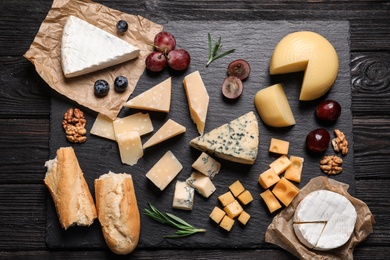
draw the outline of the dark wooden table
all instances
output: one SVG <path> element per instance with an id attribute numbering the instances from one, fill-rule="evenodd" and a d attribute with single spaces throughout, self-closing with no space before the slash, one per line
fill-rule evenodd
<path id="1" fill-rule="evenodd" d="M 122 11 L 140 15 L 157 22 L 173 20 L 197 20 L 201 19 L 216 20 L 302 20 L 346 20 L 350 22 L 351 52 L 350 60 L 351 72 L 352 103 L 356 186 L 355 196 L 367 203 L 375 217 L 374 233 L 356 248 L 354 255 L 356 259 L 389 259 L 390 249 L 390 106 L 390 1 L 257 1 L 253 0 L 235 1 L 200 1 L 192 0 L 172 1 L 168 0 L 154 1 L 141 0 L 133 1 L 96 1 Z M 53 2 L 48 0 L 2 0 L 0 4 L 0 214 L 0 259 L 9 258 L 45 258 L 65 258 L 100 259 L 114 257 L 109 251 L 49 251 L 45 243 L 46 205 L 47 190 L 43 183 L 45 171 L 44 162 L 49 158 L 50 88 L 37 74 L 32 64 L 22 56 L 29 47 Z M 157 257 L 165 259 L 176 258 L 244 259 L 271 258 L 286 259 L 292 258 L 289 253 L 275 247 L 270 249 L 246 250 L 194 250 L 190 252 L 182 250 L 141 251 L 137 249 L 131 256 L 135 258 L 146 259 Z"/>

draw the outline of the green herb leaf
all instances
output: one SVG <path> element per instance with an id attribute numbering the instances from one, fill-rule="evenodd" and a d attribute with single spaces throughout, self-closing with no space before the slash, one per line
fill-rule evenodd
<path id="1" fill-rule="evenodd" d="M 164 214 L 155 207 L 152 204 L 148 203 L 150 209 L 144 209 L 144 214 L 160 223 L 171 226 L 177 229 L 178 230 L 174 233 L 175 234 L 163 236 L 166 238 L 179 238 L 195 234 L 196 233 L 202 232 L 206 232 L 206 230 L 204 229 L 196 228 L 187 222 L 180 218 L 170 213 L 168 213 Z"/>
<path id="2" fill-rule="evenodd" d="M 208 33 L 208 47 L 209 51 L 208 53 L 209 58 L 207 63 L 206 66 L 207 67 L 214 61 L 227 55 L 235 51 L 235 49 L 231 49 L 223 53 L 218 55 L 219 50 L 222 48 L 221 39 L 221 37 L 219 37 L 217 42 L 215 44 L 213 48 L 212 43 L 212 41 L 210 33 Z"/>

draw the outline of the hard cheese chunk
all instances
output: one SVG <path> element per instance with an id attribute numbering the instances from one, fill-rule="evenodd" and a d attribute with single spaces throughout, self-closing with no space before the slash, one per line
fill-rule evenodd
<path id="1" fill-rule="evenodd" d="M 269 188 L 273 185 L 277 183 L 280 179 L 279 175 L 276 174 L 274 170 L 275 169 L 270 168 L 269 169 L 259 175 L 259 179 L 258 180 L 260 184 L 264 189 L 268 189 Z"/>
<path id="2" fill-rule="evenodd" d="M 287 155 L 289 150 L 289 142 L 287 141 L 282 140 L 274 138 L 271 138 L 270 144 L 269 151 L 273 153 Z"/>
<path id="3" fill-rule="evenodd" d="M 277 184 L 276 184 L 272 190 L 272 193 L 287 207 L 298 194 L 300 190 L 292 183 L 285 178 L 283 176 Z"/>
<path id="4" fill-rule="evenodd" d="M 235 199 L 233 195 L 230 191 L 227 192 L 219 196 L 218 199 L 222 205 L 223 206 L 225 206 L 233 202 Z"/>
<path id="5" fill-rule="evenodd" d="M 61 46 L 61 59 L 63 72 L 66 77 L 73 77 L 82 75 L 109 67 L 138 57 L 140 50 L 135 46 L 103 30 L 92 25 L 85 21 L 74 16 L 70 15 L 65 24 L 63 31 Z"/>
<path id="6" fill-rule="evenodd" d="M 115 141 L 116 140 L 113 125 L 113 120 L 106 116 L 100 113 L 99 113 L 96 118 L 92 127 L 90 131 L 91 134 Z"/>
<path id="7" fill-rule="evenodd" d="M 269 189 L 267 189 L 267 190 L 261 193 L 260 195 L 263 199 L 267 206 L 270 212 L 271 213 L 272 213 L 277 210 L 281 208 L 282 207 L 278 200 L 277 199 Z"/>
<path id="8" fill-rule="evenodd" d="M 237 196 L 238 200 L 244 205 L 245 205 L 249 204 L 252 200 L 253 202 L 253 197 L 249 191 L 250 190 L 245 190 L 245 191 L 241 193 L 241 194 Z"/>
<path id="9" fill-rule="evenodd" d="M 210 178 L 200 173 L 196 172 L 192 172 L 191 176 L 185 181 L 192 187 L 200 194 L 206 198 L 210 197 L 215 191 L 216 189 Z"/>
<path id="10" fill-rule="evenodd" d="M 223 218 L 226 214 L 223 210 L 216 206 L 215 206 L 213 210 L 210 214 L 210 218 L 215 222 L 218 224 L 220 223 Z"/>
<path id="11" fill-rule="evenodd" d="M 200 74 L 198 70 L 184 77 L 183 83 L 186 93 L 191 117 L 195 124 L 200 135 L 204 133 L 205 124 L 206 120 L 209 102 L 209 96 L 206 89 Z"/>
<path id="12" fill-rule="evenodd" d="M 270 164 L 269 166 L 275 171 L 275 173 L 279 175 L 285 171 L 291 164 L 291 162 L 290 161 L 286 155 L 283 155 L 281 156 Z"/>
<path id="13" fill-rule="evenodd" d="M 245 188 L 239 180 L 236 181 L 232 184 L 229 186 L 229 190 L 231 191 L 234 196 L 235 197 L 236 197 L 242 193 L 245 189 Z"/>
<path id="14" fill-rule="evenodd" d="M 177 209 L 186 210 L 191 210 L 193 209 L 194 199 L 194 189 L 185 182 L 179 181 L 177 181 L 175 187 L 175 188 L 172 207 Z"/>
<path id="15" fill-rule="evenodd" d="M 246 225 L 250 218 L 250 216 L 246 211 L 242 211 L 238 218 L 238 220 L 241 224 Z"/>
<path id="16" fill-rule="evenodd" d="M 234 219 L 236 217 L 240 215 L 243 210 L 242 206 L 240 204 L 237 200 L 234 200 L 234 201 L 230 203 L 224 207 L 224 210 L 229 217 Z"/>
<path id="17" fill-rule="evenodd" d="M 303 168 L 304 158 L 296 156 L 292 156 L 292 154 L 289 159 L 291 163 L 289 167 L 286 170 L 284 176 L 286 179 L 300 183 L 301 179 L 302 172 Z"/>
<path id="18" fill-rule="evenodd" d="M 197 159 L 192 165 L 193 168 L 199 172 L 207 176 L 211 179 L 212 179 L 216 176 L 215 175 L 219 173 L 221 166 L 221 164 L 213 158 L 204 152 L 202 152 L 200 156 Z"/>
<path id="19" fill-rule="evenodd" d="M 169 78 L 137 96 L 131 99 L 123 105 L 126 107 L 140 109 L 155 111 L 168 113 L 170 109 L 171 97 L 171 83 L 172 81 L 170 76 Z"/>
<path id="20" fill-rule="evenodd" d="M 140 112 L 138 113 L 127 116 L 123 118 L 119 118 L 113 121 L 113 125 L 114 131 L 116 136 L 123 133 L 128 132 L 137 131 L 139 134 L 141 136 L 145 134 L 149 133 L 153 131 L 153 127 L 149 114 Z"/>
<path id="21" fill-rule="evenodd" d="M 126 132 L 116 135 L 116 139 L 118 144 L 120 155 L 122 163 L 130 165 L 135 165 L 138 161 L 143 156 L 143 152 L 141 140 L 139 133 L 136 131 L 129 131 L 131 132 Z"/>
<path id="22" fill-rule="evenodd" d="M 169 139 L 180 134 L 185 132 L 186 128 L 178 123 L 172 120 L 173 119 L 168 119 L 168 120 L 151 138 L 147 140 L 143 146 L 144 149 L 153 146 Z"/>
<path id="23" fill-rule="evenodd" d="M 259 136 L 258 122 L 253 112 L 248 112 L 248 113 L 228 123 L 214 129 L 209 132 L 190 141 L 191 146 L 201 151 L 206 152 L 211 155 L 214 155 L 223 159 L 244 164 L 254 164 L 258 154 Z"/>
<path id="24" fill-rule="evenodd" d="M 230 231 L 232 228 L 235 222 L 235 220 L 227 215 L 225 215 L 220 223 L 220 227 L 227 231 Z"/>
<path id="25" fill-rule="evenodd" d="M 178 174 L 182 170 L 183 166 L 181 164 L 171 151 L 167 151 L 161 159 L 147 172 L 146 177 L 154 183 L 161 191 L 165 189 L 168 185 Z"/>
<path id="26" fill-rule="evenodd" d="M 325 94 L 330 89 L 337 78 L 339 65 L 338 56 L 336 51 L 330 42 L 324 37 L 317 33 L 309 31 L 299 31 L 287 35 L 277 44 L 272 55 L 270 63 L 270 75 L 289 73 L 301 71 L 305 71 L 300 96 L 300 100 L 313 100 L 318 98 Z"/>
<path id="27" fill-rule="evenodd" d="M 256 108 L 263 122 L 268 125 L 274 127 L 285 127 L 295 125 L 295 120 L 291 109 L 284 91 L 281 84 L 276 84 L 260 90 L 256 94 L 254 100 Z"/>
<path id="28" fill-rule="evenodd" d="M 309 193 L 297 206 L 293 219 L 293 227 L 296 235 L 301 242 L 308 247 L 317 250 L 324 251 L 334 249 L 343 245 L 348 241 L 355 227 L 357 216 L 355 208 L 347 198 L 335 192 L 326 190 L 319 190 Z"/>

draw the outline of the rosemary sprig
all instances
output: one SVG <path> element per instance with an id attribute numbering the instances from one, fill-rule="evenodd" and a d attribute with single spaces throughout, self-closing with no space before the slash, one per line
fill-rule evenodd
<path id="1" fill-rule="evenodd" d="M 144 209 L 144 214 L 153 219 L 163 224 L 171 226 L 177 228 L 177 230 L 174 234 L 163 236 L 166 238 L 179 238 L 195 234 L 196 233 L 203 232 L 207 232 L 205 231 L 207 230 L 203 229 L 196 228 L 188 223 L 182 219 L 172 214 L 168 213 L 164 214 L 155 207 L 152 204 L 148 203 L 150 210 L 148 209 Z"/>
<path id="2" fill-rule="evenodd" d="M 222 48 L 221 40 L 221 36 L 215 44 L 213 48 L 212 43 L 212 41 L 210 33 L 208 33 L 208 39 L 209 55 L 209 59 L 206 65 L 207 68 L 210 64 L 212 62 L 229 54 L 235 51 L 235 49 L 231 49 L 223 53 L 218 55 L 218 51 Z"/>

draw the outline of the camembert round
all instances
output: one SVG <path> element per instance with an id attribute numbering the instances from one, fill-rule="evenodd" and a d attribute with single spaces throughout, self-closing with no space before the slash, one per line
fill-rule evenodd
<path id="1" fill-rule="evenodd" d="M 322 251 L 334 249 L 344 245 L 350 238 L 355 226 L 357 215 L 355 208 L 352 204 L 346 197 L 334 192 L 326 190 L 319 190 L 310 193 L 300 202 L 295 212 L 293 219 L 293 227 L 296 235 L 301 243 L 311 249 Z"/>

